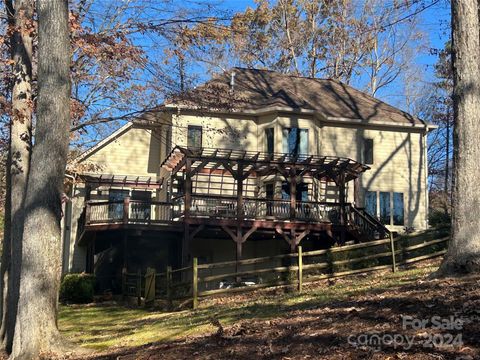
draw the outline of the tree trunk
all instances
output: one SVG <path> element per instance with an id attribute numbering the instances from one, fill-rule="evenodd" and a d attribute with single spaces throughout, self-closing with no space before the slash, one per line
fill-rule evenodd
<path id="1" fill-rule="evenodd" d="M 32 55 L 33 35 L 31 31 L 34 8 L 31 0 L 16 0 L 14 8 L 11 1 L 6 2 L 11 27 L 13 31 L 11 37 L 14 82 L 12 90 L 12 109 L 10 129 L 9 152 L 7 162 L 7 179 L 4 238 L 1 269 L 2 313 L 0 336 L 3 348 L 9 352 L 12 346 L 18 298 L 18 286 L 13 286 L 19 282 L 21 263 L 21 251 L 24 214 L 23 209 L 30 163 L 32 112 Z"/>
<path id="2" fill-rule="evenodd" d="M 444 198 L 445 196 L 444 205 L 444 210 L 445 214 L 450 214 L 449 207 L 450 203 L 449 196 L 450 189 L 449 184 L 449 179 L 450 163 L 449 165 L 450 157 L 449 155 L 450 151 L 450 109 L 447 110 L 446 133 L 445 155 L 444 182 Z"/>
<path id="3" fill-rule="evenodd" d="M 452 236 L 447 253 L 438 271 L 438 275 L 462 274 L 480 271 L 480 222 L 479 218 L 480 208 L 480 193 L 477 188 L 480 181 L 480 173 L 477 168 L 480 157 L 480 72 L 479 57 L 480 53 L 478 5 L 477 0 L 452 0 L 452 25 L 454 84 L 454 158 L 455 164 L 454 173 L 455 183 L 453 195 L 453 201 Z"/>
<path id="4" fill-rule="evenodd" d="M 35 134 L 35 144 L 33 149 L 25 203 L 25 214 L 19 304 L 11 359 L 33 359 L 38 357 L 39 352 L 55 350 L 60 343 L 57 325 L 58 292 L 61 273 L 61 234 L 60 230 L 61 210 L 61 195 L 68 151 L 70 116 L 69 101 L 71 88 L 70 75 L 71 52 L 69 38 L 68 15 L 68 0 L 37 0 L 38 26 L 38 85 L 37 118 Z"/>

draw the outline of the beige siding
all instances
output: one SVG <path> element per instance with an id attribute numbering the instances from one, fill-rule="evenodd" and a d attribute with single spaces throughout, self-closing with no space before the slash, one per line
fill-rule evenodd
<path id="1" fill-rule="evenodd" d="M 83 161 L 98 165 L 98 173 L 125 175 L 145 175 L 158 176 L 160 169 L 160 160 L 165 153 L 162 154 L 162 145 L 165 141 L 162 134 L 158 134 L 150 129 L 140 128 L 131 128 L 104 146 L 93 152 Z"/>
<path id="2" fill-rule="evenodd" d="M 252 151 L 258 151 L 258 143 L 257 124 L 255 118 L 236 117 L 232 115 L 223 117 L 221 116 L 173 115 L 172 121 L 173 125 L 172 134 L 172 141 L 174 145 L 178 145 L 187 146 L 187 139 L 188 125 L 202 126 L 202 147 L 209 148 L 223 148 L 242 149 Z"/>
<path id="3" fill-rule="evenodd" d="M 400 192 L 404 194 L 404 199 L 406 214 L 406 222 L 405 226 L 414 227 L 418 230 L 426 227 L 425 163 L 423 143 L 423 135 L 419 130 L 409 132 L 397 130 L 372 129 L 332 126 L 322 126 L 319 143 L 320 151 L 326 155 L 333 155 L 349 157 L 362 163 L 363 138 L 372 138 L 374 143 L 374 163 L 368 166 L 372 168 L 361 175 L 360 182 L 362 204 L 364 191 Z M 391 227 L 395 230 L 402 230 L 403 226 L 397 227 Z"/>

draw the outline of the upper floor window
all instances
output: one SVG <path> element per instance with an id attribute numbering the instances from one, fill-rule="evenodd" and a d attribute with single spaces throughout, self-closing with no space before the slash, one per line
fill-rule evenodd
<path id="1" fill-rule="evenodd" d="M 366 164 L 373 164 L 374 156 L 373 152 L 374 144 L 373 139 L 364 139 L 363 144 L 363 162 Z"/>
<path id="2" fill-rule="evenodd" d="M 298 155 L 302 154 L 304 155 L 308 154 L 308 129 L 290 128 L 284 128 L 283 130 L 282 149 L 283 153 L 286 153 L 290 155 Z"/>
<path id="3" fill-rule="evenodd" d="M 187 143 L 187 147 L 190 148 L 201 148 L 202 146 L 202 127 L 200 126 L 189 125 L 188 128 Z"/>
<path id="4" fill-rule="evenodd" d="M 274 153 L 274 128 L 266 128 L 265 131 L 266 150 L 266 152 L 270 154 Z"/>

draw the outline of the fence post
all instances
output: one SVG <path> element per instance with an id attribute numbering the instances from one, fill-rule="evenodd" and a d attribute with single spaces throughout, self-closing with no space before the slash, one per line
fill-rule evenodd
<path id="1" fill-rule="evenodd" d="M 171 306 L 172 300 L 171 286 L 172 278 L 172 268 L 171 266 L 167 266 L 166 271 L 166 295 L 167 301 L 169 306 Z"/>
<path id="2" fill-rule="evenodd" d="M 395 251 L 395 247 L 394 242 L 393 235 L 391 231 L 389 231 L 390 241 L 392 256 L 392 270 L 395 274 L 396 270 L 396 266 Z"/>
<path id="3" fill-rule="evenodd" d="M 142 270 L 138 269 L 137 274 L 136 290 L 137 296 L 137 305 L 140 306 L 141 306 L 141 284 L 142 280 L 141 271 Z"/>
<path id="4" fill-rule="evenodd" d="M 122 296 L 125 297 L 126 295 L 126 285 L 127 271 L 126 267 L 123 267 L 122 270 Z"/>
<path id="5" fill-rule="evenodd" d="M 198 260 L 195 256 L 193 259 L 192 270 L 192 292 L 193 302 L 192 306 L 195 310 L 198 306 Z"/>
<path id="6" fill-rule="evenodd" d="M 298 291 L 300 292 L 302 291 L 303 281 L 303 267 L 302 250 L 302 246 L 298 246 Z"/>

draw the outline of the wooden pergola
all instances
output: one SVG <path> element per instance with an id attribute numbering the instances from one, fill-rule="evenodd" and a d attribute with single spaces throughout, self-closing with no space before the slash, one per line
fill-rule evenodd
<path id="1" fill-rule="evenodd" d="M 164 179 L 163 178 L 148 176 L 124 175 L 102 174 L 86 173 L 84 174 L 79 174 L 78 178 L 87 184 L 93 185 L 108 186 L 133 187 L 153 189 L 159 189 L 162 187 Z"/>
<path id="2" fill-rule="evenodd" d="M 212 223 L 210 219 L 204 222 L 200 222 L 196 219 L 192 219 L 190 211 L 192 203 L 192 178 L 199 173 L 205 174 L 217 172 L 228 172 L 236 182 L 236 218 L 218 221 L 218 225 L 233 239 L 237 246 L 237 260 L 242 257 L 242 244 L 263 224 L 258 221 L 249 223 L 249 228 L 245 228 L 246 221 L 244 212 L 244 181 L 251 176 L 257 177 L 278 174 L 283 176 L 290 186 L 290 221 L 286 227 L 275 225 L 275 231 L 283 237 L 291 246 L 293 251 L 299 243 L 310 232 L 311 226 L 295 226 L 296 194 L 297 184 L 306 176 L 320 180 L 334 181 L 339 190 L 340 218 L 340 226 L 347 224 L 347 215 L 345 210 L 346 192 L 346 183 L 353 180 L 354 186 L 355 200 L 358 201 L 358 185 L 357 180 L 359 175 L 370 168 L 363 164 L 348 158 L 328 156 L 299 155 L 293 155 L 281 153 L 269 153 L 227 149 L 197 148 L 189 148 L 176 146 L 165 159 L 161 166 L 171 173 L 172 177 L 181 172 L 184 177 L 184 221 L 185 227 L 183 245 L 183 251 L 184 262 L 188 252 L 189 244 L 195 235 L 205 227 L 207 222 Z"/>

